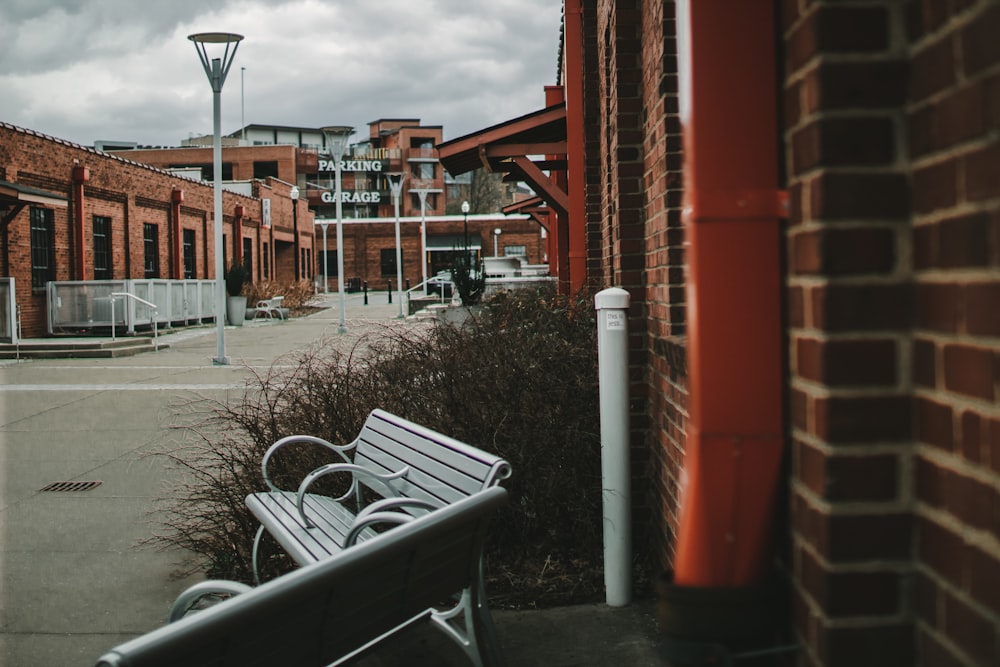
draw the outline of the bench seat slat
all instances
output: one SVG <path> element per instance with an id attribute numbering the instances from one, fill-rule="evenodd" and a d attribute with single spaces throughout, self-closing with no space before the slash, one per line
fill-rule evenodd
<path id="1" fill-rule="evenodd" d="M 424 471 L 429 476 L 460 490 L 465 496 L 482 489 L 489 472 L 489 468 L 483 468 L 478 476 L 472 476 L 461 470 L 457 470 L 423 453 L 408 449 L 396 442 L 373 440 L 359 442 L 355 460 L 371 461 L 386 469 L 397 470 L 407 466 L 412 470 Z M 372 446 L 378 441 L 378 446 Z M 368 438 L 371 434 L 365 434 Z"/>
<path id="2" fill-rule="evenodd" d="M 306 502 L 306 513 L 316 521 L 316 527 L 308 528 L 303 524 L 296 505 L 296 494 L 289 492 L 277 493 L 256 493 L 247 498 L 247 505 L 262 524 L 298 564 L 309 564 L 343 550 L 344 539 L 353 521 L 354 515 L 331 499 L 310 494 Z M 358 543 L 368 539 L 377 534 L 373 529 L 366 529 L 359 536 Z"/>
<path id="3" fill-rule="evenodd" d="M 374 419 L 372 425 L 366 424 L 365 430 L 374 433 L 385 439 L 380 442 L 399 443 L 414 451 L 425 455 L 454 470 L 483 481 L 491 468 L 504 461 L 498 457 L 427 429 L 422 429 L 418 432 L 413 431 L 416 425 L 409 425 L 406 429 L 398 423 L 391 423 L 386 420 L 387 413 L 383 413 L 382 418 Z"/>

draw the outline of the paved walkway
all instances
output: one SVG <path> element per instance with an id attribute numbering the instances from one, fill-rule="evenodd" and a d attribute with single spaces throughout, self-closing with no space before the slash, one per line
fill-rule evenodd
<path id="1" fill-rule="evenodd" d="M 397 318 L 398 304 L 387 305 L 385 293 L 373 293 L 365 307 L 361 295 L 349 295 L 346 311 L 347 334 L 336 334 L 339 317 L 336 295 L 330 294 L 328 310 L 286 322 L 226 327 L 226 351 L 234 363 L 228 367 L 211 364 L 217 350 L 214 326 L 167 334 L 168 349 L 127 358 L 90 360 L 39 360 L 0 363 L 0 667 L 86 667 L 111 646 L 161 625 L 172 598 L 199 577 L 179 579 L 174 575 L 179 554 L 136 547 L 154 529 L 146 514 L 165 489 L 169 474 L 160 458 L 145 456 L 177 433 L 168 429 L 173 417 L 170 405 L 196 394 L 224 397 L 240 390 L 250 369 L 265 370 L 281 355 L 307 346 L 325 335 L 348 344 L 367 329 L 388 324 L 408 325 Z M 605 650 L 637 667 L 661 665 L 648 605 L 616 610 L 596 605 L 544 612 L 505 612 L 496 615 L 502 642 L 510 665 L 605 665 Z M 52 482 L 97 481 L 99 485 L 86 491 L 41 491 Z M 371 657 L 379 664 L 394 664 L 391 653 Z M 420 664 L 452 664 L 436 654 Z M 417 665 L 410 651 L 399 664 Z"/>

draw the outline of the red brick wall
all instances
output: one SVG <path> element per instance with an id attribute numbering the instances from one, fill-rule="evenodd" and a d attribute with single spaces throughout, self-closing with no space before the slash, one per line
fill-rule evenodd
<path id="1" fill-rule="evenodd" d="M 910 64 L 907 115 L 913 190 L 913 225 L 911 236 L 916 320 L 909 369 L 914 381 L 915 447 L 913 465 L 915 556 L 914 609 L 918 649 L 926 664 L 1000 665 L 1000 396 L 997 385 L 1000 374 L 1000 178 L 1000 5 L 994 2 L 939 3 L 913 2 L 903 16 Z"/>
<path id="2" fill-rule="evenodd" d="M 0 124 L 0 165 L 6 180 L 68 197 L 68 209 L 55 208 L 56 280 L 77 279 L 76 266 L 81 254 L 72 237 L 79 203 L 73 194 L 72 177 L 74 166 L 88 167 L 90 177 L 83 185 L 82 217 L 83 221 L 83 277 L 93 279 L 93 215 L 108 216 L 112 222 L 113 278 L 143 278 L 143 222 L 157 223 L 160 240 L 160 277 L 173 277 L 171 199 L 175 187 L 184 191 L 184 202 L 181 207 L 181 227 L 196 231 L 196 277 L 214 278 L 214 241 L 211 224 L 215 191 L 210 185 L 177 178 L 159 170 L 7 124 Z M 31 290 L 29 207 L 25 207 L 9 224 L 7 246 L 0 249 L 5 258 L 4 275 L 16 277 L 17 303 L 22 307 L 22 330 L 25 337 L 40 337 L 47 331 L 45 290 Z M 260 237 L 251 231 L 261 222 L 261 200 L 223 191 L 223 207 L 226 239 L 232 238 L 233 217 L 237 205 L 245 206 L 245 234 L 260 241 L 271 241 L 271 232 L 266 229 Z M 288 184 L 270 180 L 254 186 L 268 197 L 288 200 Z M 299 221 L 303 246 L 312 249 L 312 216 L 304 207 Z M 274 228 L 292 225 L 290 207 L 273 206 Z M 227 258 L 232 259 L 232 241 L 227 241 Z"/>
<path id="3" fill-rule="evenodd" d="M 788 243 L 792 445 L 793 451 L 792 522 L 796 625 L 805 649 L 803 664 L 991 665 L 1000 662 L 1000 600 L 995 592 L 1000 575 L 1000 411 L 995 390 L 1000 368 L 1000 217 L 997 92 L 1000 88 L 1000 12 L 996 3 L 872 2 L 784 2 L 787 149 L 792 206 Z"/>
<path id="4" fill-rule="evenodd" d="M 381 250 L 395 250 L 395 226 L 392 221 L 381 223 L 344 223 L 343 230 L 345 251 L 344 258 L 345 278 L 358 277 L 368 282 L 371 290 L 385 290 L 389 279 L 393 281 L 393 290 L 397 289 L 395 272 L 390 276 L 381 276 Z M 484 256 L 493 257 L 493 231 L 497 226 L 502 229 L 499 246 L 501 256 L 506 245 L 525 245 L 528 263 L 539 264 L 545 248 L 538 232 L 538 224 L 530 220 L 505 219 L 491 222 L 469 221 L 470 243 L 479 242 Z M 417 285 L 424 279 L 421 264 L 422 245 L 419 222 L 403 222 L 400 226 L 400 244 L 402 251 L 404 284 L 409 279 L 411 287 Z M 445 222 L 428 222 L 428 234 L 459 236 L 464 233 L 464 223 L 458 220 Z M 334 224 L 327 229 L 327 245 L 331 252 L 336 252 L 336 232 Z M 337 289 L 336 271 L 331 271 L 329 277 L 331 290 Z M 317 237 L 317 249 L 323 248 L 322 230 Z M 323 268 L 320 262 L 317 273 L 322 282 Z"/>
<path id="5" fill-rule="evenodd" d="M 803 645 L 802 664 L 843 665 L 914 664 L 909 596 L 913 526 L 911 514 L 912 416 L 910 360 L 913 306 L 909 256 L 909 192 L 905 168 L 905 57 L 893 35 L 900 23 L 899 2 L 800 3 L 784 2 L 786 150 L 791 207 L 788 232 L 789 346 L 792 477 L 791 486 L 791 559 L 796 629 Z"/>
<path id="6" fill-rule="evenodd" d="M 641 18 L 642 51 L 643 179 L 645 231 L 643 243 L 645 266 L 649 401 L 648 410 L 652 423 L 658 425 L 646 435 L 650 446 L 650 473 L 661 529 L 658 533 L 657 562 L 665 565 L 672 562 L 674 544 L 671 538 L 677 527 L 678 481 L 683 455 L 687 414 L 687 391 L 683 231 L 680 214 L 681 176 L 680 130 L 677 101 L 677 76 L 674 7 L 673 2 L 643 3 Z"/>

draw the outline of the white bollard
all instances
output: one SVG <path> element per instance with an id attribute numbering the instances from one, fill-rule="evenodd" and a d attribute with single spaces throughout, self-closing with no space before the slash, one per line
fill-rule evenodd
<path id="1" fill-rule="evenodd" d="M 606 599 L 608 606 L 623 606 L 631 603 L 631 528 L 628 369 L 628 337 L 627 314 L 631 297 L 625 289 L 609 288 L 598 293 L 595 298 L 598 324 L 598 345 L 603 507 L 604 557 Z"/>

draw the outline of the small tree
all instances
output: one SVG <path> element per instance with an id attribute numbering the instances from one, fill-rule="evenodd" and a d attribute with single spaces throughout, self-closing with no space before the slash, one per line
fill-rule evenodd
<path id="1" fill-rule="evenodd" d="M 230 296 L 240 296 L 247 278 L 247 270 L 243 263 L 239 262 L 234 262 L 224 276 L 227 294 Z"/>
<path id="2" fill-rule="evenodd" d="M 464 306 L 470 306 L 478 304 L 482 299 L 485 292 L 485 276 L 481 259 L 477 252 L 475 261 L 471 256 L 466 242 L 466 247 L 462 248 L 455 253 L 455 259 L 451 271 L 452 280 Z"/>

